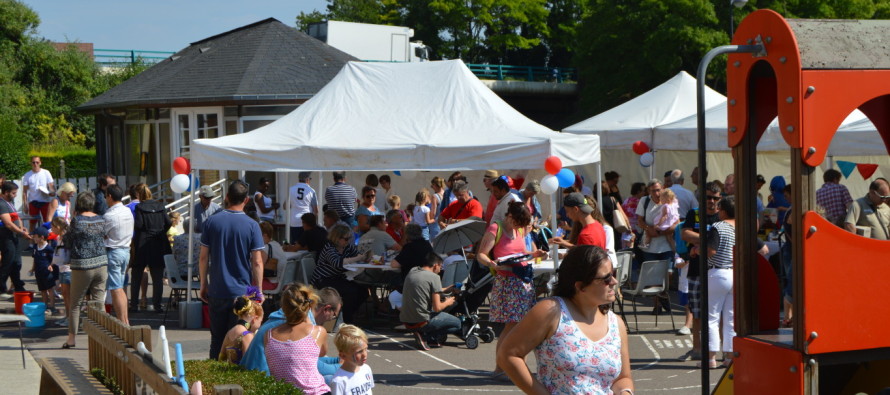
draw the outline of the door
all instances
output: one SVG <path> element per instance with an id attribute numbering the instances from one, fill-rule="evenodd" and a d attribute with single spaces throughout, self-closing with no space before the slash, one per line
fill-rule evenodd
<path id="1" fill-rule="evenodd" d="M 215 138 L 224 135 L 223 112 L 223 107 L 208 107 L 206 108 L 185 108 L 173 110 L 174 142 L 174 152 L 178 152 L 180 156 L 190 159 L 191 142 L 195 139 L 204 138 Z M 198 177 L 201 185 L 208 185 L 224 177 L 221 171 L 213 170 L 200 170 Z M 169 165 L 172 169 L 172 160 Z"/>

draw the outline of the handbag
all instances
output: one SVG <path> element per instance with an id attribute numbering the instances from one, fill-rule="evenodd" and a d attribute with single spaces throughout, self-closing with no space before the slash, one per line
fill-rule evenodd
<path id="1" fill-rule="evenodd" d="M 630 231 L 630 225 L 629 220 L 622 208 L 616 201 L 614 197 L 610 197 L 615 208 L 613 216 L 613 228 L 616 232 L 621 233 L 625 233 Z"/>

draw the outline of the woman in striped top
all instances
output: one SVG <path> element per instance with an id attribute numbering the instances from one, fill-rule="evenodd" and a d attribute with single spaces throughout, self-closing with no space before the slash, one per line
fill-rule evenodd
<path id="1" fill-rule="evenodd" d="M 340 293 L 343 302 L 342 310 L 345 323 L 353 323 L 353 316 L 355 312 L 361 305 L 369 294 L 368 288 L 347 279 L 345 275 L 347 269 L 342 265 L 359 262 L 368 258 L 364 255 L 360 255 L 355 245 L 352 230 L 347 226 L 340 223 L 331 228 L 328 234 L 328 239 L 318 257 L 317 263 L 311 283 L 318 289 L 326 287 L 332 287 Z"/>
<path id="2" fill-rule="evenodd" d="M 729 196 L 720 200 L 718 204 L 718 214 L 720 221 L 714 224 L 708 235 L 708 279 L 709 283 L 708 296 L 709 354 L 709 367 L 717 368 L 716 351 L 721 347 L 720 318 L 723 317 L 722 347 L 725 367 L 731 363 L 732 341 L 736 334 L 734 327 L 733 270 L 733 254 L 735 247 L 735 206 L 733 197 Z"/>

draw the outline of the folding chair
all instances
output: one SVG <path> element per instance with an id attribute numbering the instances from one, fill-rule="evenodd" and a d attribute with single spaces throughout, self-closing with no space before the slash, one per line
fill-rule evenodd
<path id="1" fill-rule="evenodd" d="M 616 253 L 617 258 L 616 277 L 617 283 L 616 287 L 616 292 L 618 305 L 621 317 L 624 320 L 626 328 L 628 326 L 623 306 L 623 301 L 624 297 L 621 291 L 627 283 L 629 279 L 632 264 L 633 252 L 630 250 L 623 250 Z"/>
<path id="2" fill-rule="evenodd" d="M 164 324 L 166 324 L 167 314 L 174 304 L 174 301 L 185 296 L 189 286 L 189 281 L 183 280 L 180 278 L 178 268 L 174 258 L 172 254 L 166 254 L 164 257 L 166 276 L 169 285 L 171 289 L 166 310 L 164 314 Z M 191 288 L 195 295 L 195 296 L 199 301 L 200 282 L 189 279 L 191 280 Z"/>
<path id="3" fill-rule="evenodd" d="M 675 325 L 670 307 L 670 298 L 667 292 L 668 288 L 668 272 L 670 265 L 668 260 L 659 260 L 657 261 L 649 261 L 643 262 L 640 272 L 640 276 L 635 289 L 626 289 L 622 292 L 626 294 L 631 295 L 632 299 L 636 329 L 637 333 L 639 331 L 636 301 L 637 296 L 653 296 L 657 297 L 663 293 L 668 296 L 668 305 L 667 312 L 671 316 L 672 328 L 676 330 Z M 658 322 L 658 317 L 657 314 L 655 323 L 657 328 Z"/>

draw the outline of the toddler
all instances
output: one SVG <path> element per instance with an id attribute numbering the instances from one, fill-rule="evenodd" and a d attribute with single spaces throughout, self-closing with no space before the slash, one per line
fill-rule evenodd
<path id="1" fill-rule="evenodd" d="M 167 231 L 167 235 L 168 239 L 172 246 L 175 236 L 177 236 L 184 233 L 181 227 L 181 213 L 173 211 L 169 215 L 171 222 L 171 226 Z"/>
<path id="2" fill-rule="evenodd" d="M 413 210 L 413 222 L 421 227 L 424 240 L 430 240 L 430 236 L 429 225 L 435 221 L 431 210 L 428 205 L 430 202 L 430 195 L 426 188 L 417 193 Z"/>
<path id="3" fill-rule="evenodd" d="M 340 327 L 335 338 L 335 344 L 338 350 L 339 356 L 343 363 L 332 379 L 331 385 L 332 395 L 344 394 L 348 395 L 355 394 L 371 394 L 374 383 L 372 369 L 366 364 L 368 355 L 368 342 L 366 334 L 359 328 L 353 325 L 344 324 Z"/>
<path id="4" fill-rule="evenodd" d="M 70 311 L 70 296 L 71 270 L 69 264 L 69 256 L 68 251 L 62 242 L 63 236 L 67 231 L 68 223 L 64 218 L 59 217 L 55 217 L 51 223 L 53 234 L 57 235 L 57 243 L 54 248 L 51 267 L 58 268 L 57 276 L 60 284 L 61 293 L 65 307 L 66 317 L 55 323 L 60 326 L 67 326 L 68 322 L 67 317 L 67 312 Z"/>
<path id="5" fill-rule="evenodd" d="M 658 216 L 654 220 L 654 227 L 659 231 L 664 231 L 668 229 L 679 221 L 678 202 L 674 193 L 670 188 L 665 188 L 661 193 L 659 201 L 662 206 Z M 676 241 L 673 235 L 665 236 L 672 251 L 676 251 Z M 643 243 L 641 247 L 646 248 L 651 242 L 650 236 L 644 232 Z M 682 262 L 682 259 L 675 253 L 674 258 L 677 263 Z"/>
<path id="6" fill-rule="evenodd" d="M 242 357 L 248 348 L 255 334 L 262 324 L 263 315 L 263 310 L 261 305 L 247 296 L 240 296 L 233 302 L 233 313 L 239 318 L 235 326 L 230 329 L 225 336 L 218 359 L 221 361 L 239 364 Z"/>
<path id="7" fill-rule="evenodd" d="M 37 226 L 32 233 L 32 240 L 35 246 L 33 253 L 33 264 L 30 273 L 35 276 L 36 281 L 43 300 L 46 304 L 49 311 L 54 315 L 58 314 L 55 308 L 55 295 L 53 291 L 55 284 L 52 265 L 54 249 L 47 241 L 49 234 L 48 230 L 42 226 Z"/>

